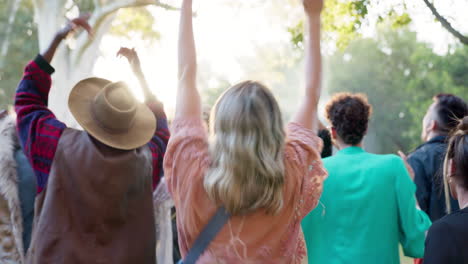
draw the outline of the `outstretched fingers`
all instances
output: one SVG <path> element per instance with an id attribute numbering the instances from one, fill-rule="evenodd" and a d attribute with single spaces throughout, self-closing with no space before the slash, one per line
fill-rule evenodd
<path id="1" fill-rule="evenodd" d="M 82 28 L 86 30 L 91 37 L 92 35 L 93 37 L 94 33 L 92 28 L 88 22 L 90 16 L 89 12 L 71 20 L 70 23 L 72 25 L 72 29 L 74 30 L 77 28 Z"/>

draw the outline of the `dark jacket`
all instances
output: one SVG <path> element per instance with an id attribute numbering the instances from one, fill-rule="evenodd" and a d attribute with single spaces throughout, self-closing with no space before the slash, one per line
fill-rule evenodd
<path id="1" fill-rule="evenodd" d="M 468 225 L 466 224 L 468 221 L 468 208 L 464 208 L 463 210 L 457 211 L 441 219 L 433 224 L 428 233 L 426 244 L 424 260 L 424 264 L 468 264 Z"/>
<path id="2" fill-rule="evenodd" d="M 417 188 L 416 195 L 421 209 L 427 213 L 433 222 L 441 218 L 447 214 L 446 210 L 445 199 L 443 184 L 443 163 L 447 147 L 446 136 L 439 136 L 432 139 L 419 147 L 409 156 L 408 161 L 415 173 L 415 181 Z M 452 210 L 458 210 L 459 208 L 457 202 L 451 198 Z"/>

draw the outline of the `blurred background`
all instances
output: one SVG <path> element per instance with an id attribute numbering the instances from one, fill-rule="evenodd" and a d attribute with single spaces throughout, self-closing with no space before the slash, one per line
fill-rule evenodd
<path id="1" fill-rule="evenodd" d="M 468 101 L 468 0 L 327 0 L 323 21 L 323 50 L 325 62 L 323 106 L 331 94 L 342 91 L 366 93 L 374 107 L 374 112 L 365 147 L 374 153 L 393 153 L 399 150 L 410 151 L 420 143 L 421 120 L 434 95 L 440 93 L 453 93 Z M 180 0 L 0 0 L 0 108 L 11 107 L 13 95 L 26 63 L 47 46 L 57 30 L 66 23 L 66 19 L 74 17 L 83 12 L 92 13 L 91 22 L 96 34 L 91 40 L 81 31 L 61 46 L 52 64 L 56 70 L 49 104 L 58 116 L 72 126 L 77 126 L 67 110 L 68 94 L 73 85 L 82 78 L 97 76 L 115 81 L 123 79 L 135 87 L 135 95 L 141 98 L 141 93 L 126 61 L 115 56 L 120 46 L 135 47 L 140 55 L 144 71 L 156 95 L 163 101 L 170 117 L 174 110 L 177 80 L 176 54 Z M 298 0 L 194 0 L 195 32 L 199 57 L 199 82 L 206 107 L 213 105 L 220 94 L 231 85 L 246 79 L 258 80 L 268 85 L 276 94 L 286 119 L 294 112 L 301 96 L 303 79 L 303 14 Z"/>

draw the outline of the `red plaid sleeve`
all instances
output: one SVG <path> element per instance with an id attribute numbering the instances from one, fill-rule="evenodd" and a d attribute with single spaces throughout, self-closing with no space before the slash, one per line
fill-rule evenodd
<path id="1" fill-rule="evenodd" d="M 150 101 L 152 102 L 147 103 L 148 107 L 152 110 L 156 118 L 157 128 L 154 135 L 152 139 L 148 144 L 150 148 L 152 153 L 153 169 L 153 191 L 157 187 L 163 175 L 163 161 L 170 135 L 168 127 L 166 114 L 165 114 L 162 103 L 155 100 Z"/>
<path id="2" fill-rule="evenodd" d="M 15 109 L 17 116 L 17 127 L 19 138 L 25 154 L 30 162 L 37 178 L 37 192 L 39 193 L 46 187 L 53 160 L 57 147 L 59 139 L 66 125 L 58 120 L 48 108 L 48 97 L 51 86 L 51 74 L 55 71 L 39 54 L 35 60 L 31 62 L 26 66 L 23 77 L 17 89 L 15 99 Z"/>

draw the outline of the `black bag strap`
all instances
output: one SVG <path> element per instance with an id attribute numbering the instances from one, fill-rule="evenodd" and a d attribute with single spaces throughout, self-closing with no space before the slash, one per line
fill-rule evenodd
<path id="1" fill-rule="evenodd" d="M 226 224 L 230 217 L 229 213 L 225 209 L 224 207 L 220 207 L 215 214 L 201 232 L 195 241 L 192 247 L 185 258 L 181 263 L 186 264 L 195 264 L 199 258 L 207 248 L 211 242 L 221 230 L 225 224 Z"/>

